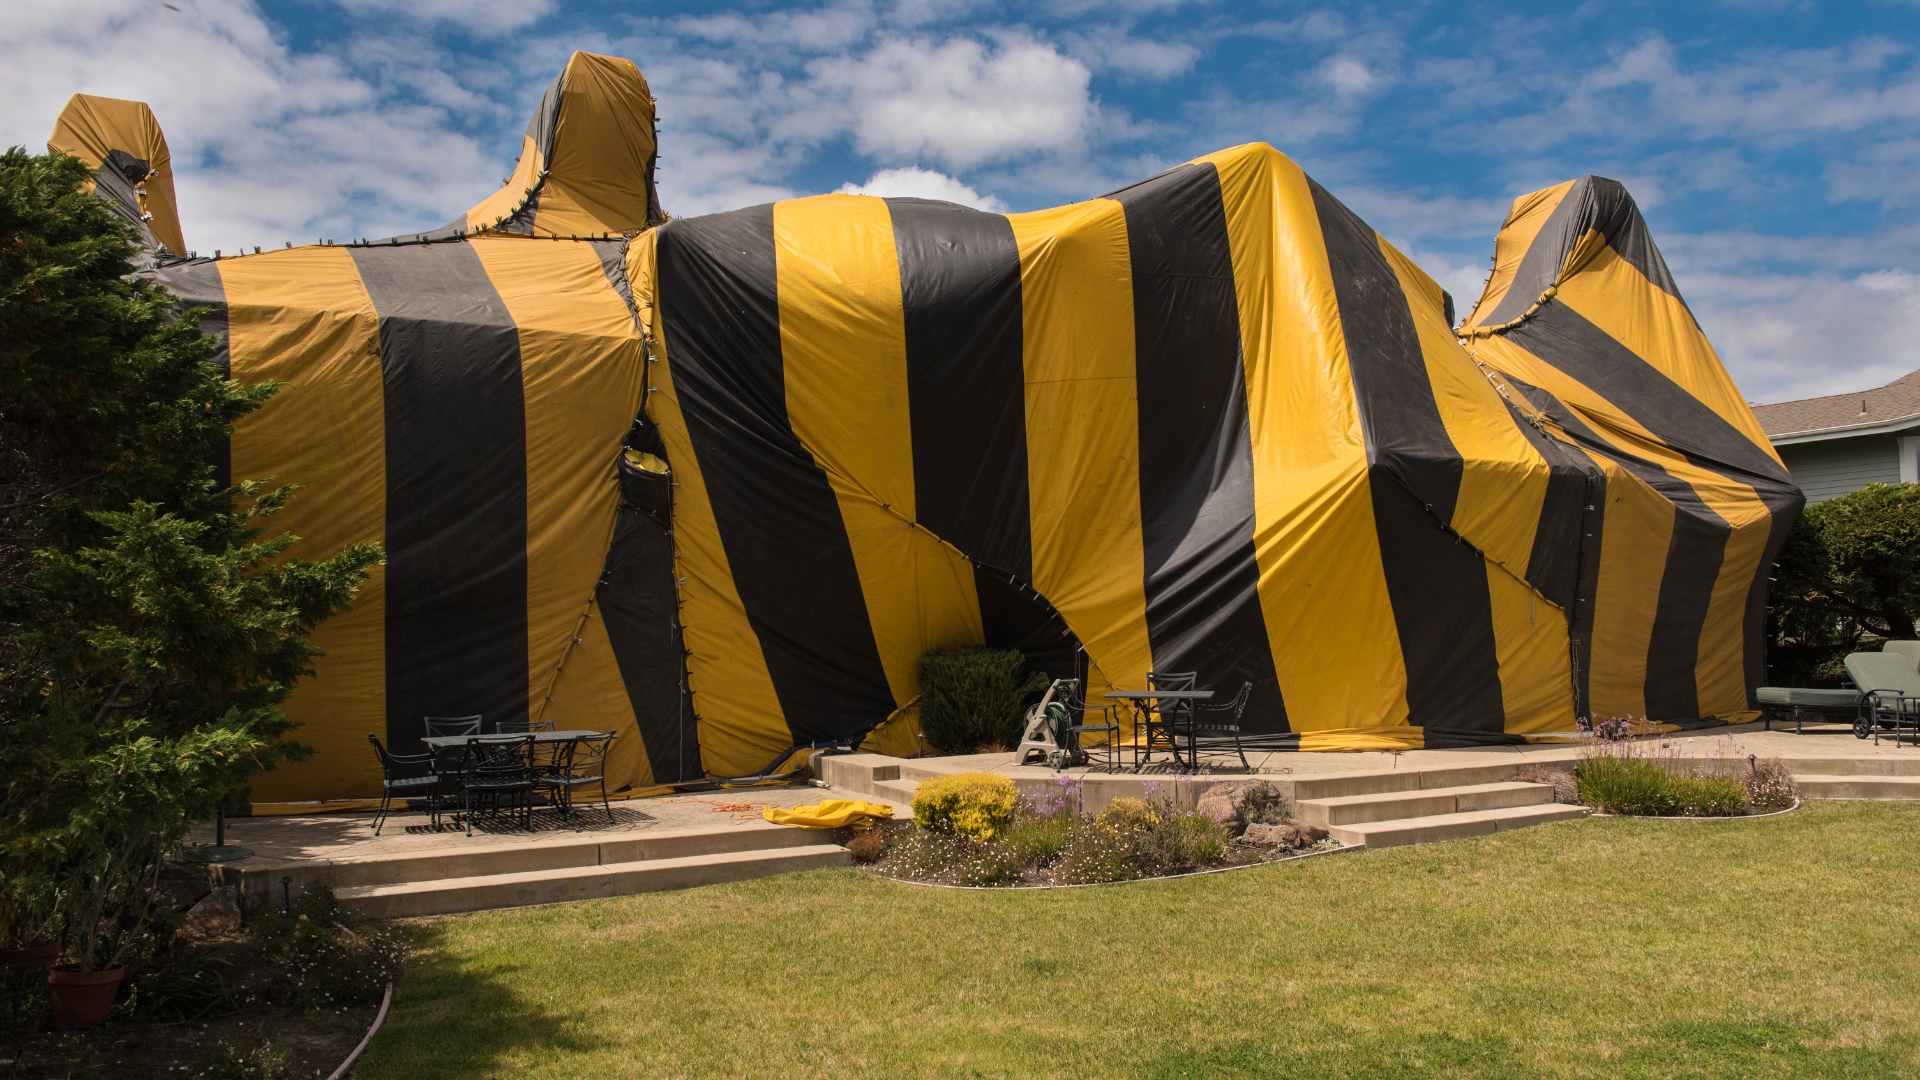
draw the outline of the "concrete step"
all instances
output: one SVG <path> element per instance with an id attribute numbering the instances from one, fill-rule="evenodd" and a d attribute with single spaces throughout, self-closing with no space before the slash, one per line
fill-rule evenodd
<path id="1" fill-rule="evenodd" d="M 639 860 L 630 862 L 347 887 L 336 890 L 336 896 L 345 906 L 372 917 L 387 918 L 445 914 L 623 895 L 739 880 L 792 871 L 848 865 L 852 857 L 839 845 L 814 843 L 800 846 Z"/>
<path id="2" fill-rule="evenodd" d="M 1306 822 L 1324 827 L 1449 814 L 1459 812 L 1535 805 L 1553 802 L 1551 786 L 1528 782 L 1502 781 L 1464 786 L 1304 799 L 1296 802 L 1296 816 Z"/>
<path id="3" fill-rule="evenodd" d="M 917 789 L 920 781 L 916 779 L 897 779 L 876 781 L 868 785 L 868 793 L 878 798 L 891 802 L 903 810 L 906 817 L 911 817 L 914 793 Z"/>
<path id="4" fill-rule="evenodd" d="M 1818 799 L 1900 800 L 1920 800 L 1920 776 L 1847 774 L 1807 774 L 1795 773 L 1793 779 L 1803 798 Z"/>
<path id="5" fill-rule="evenodd" d="M 507 844 L 472 843 L 455 831 L 445 836 L 447 843 L 405 852 L 333 860 L 316 867 L 325 883 L 337 888 L 461 878 L 618 864 L 640 861 L 803 846 L 817 841 L 820 833 L 751 820 L 712 828 L 678 829 L 633 833 L 561 835 Z"/>
<path id="6" fill-rule="evenodd" d="M 1333 826 L 1328 830 L 1331 836 L 1349 846 L 1385 847 L 1486 835 L 1499 831 L 1583 816 L 1588 812 L 1584 807 L 1552 803 L 1456 812 L 1416 817 Z"/>

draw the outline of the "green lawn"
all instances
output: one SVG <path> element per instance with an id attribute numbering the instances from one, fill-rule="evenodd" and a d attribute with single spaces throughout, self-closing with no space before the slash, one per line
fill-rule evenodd
<path id="1" fill-rule="evenodd" d="M 696 1076 L 1344 1076 L 1871 1077 L 1920 1073 L 1920 804 L 1823 803 L 1771 820 L 1697 823 L 1588 819 L 1447 844 L 1326 857 L 1193 879 L 1051 892 L 963 892 L 904 886 L 847 869 L 694 890 L 422 922 L 422 950 L 399 989 L 393 1014 L 359 1070 L 361 1078 Z"/>

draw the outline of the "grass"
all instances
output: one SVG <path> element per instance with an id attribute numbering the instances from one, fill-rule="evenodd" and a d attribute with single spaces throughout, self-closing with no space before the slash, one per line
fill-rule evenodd
<path id="1" fill-rule="evenodd" d="M 1327 857 L 1197 878 L 1077 890 L 987 893 L 917 888 L 849 870 L 817 872 L 689 891 L 441 919 L 417 924 L 423 944 L 358 1077 L 840 1076 L 1453 1077 L 1876 1077 L 1920 1074 L 1920 958 L 1909 901 L 1919 862 L 1920 804 L 1818 803 L 1783 817 L 1721 822 L 1578 820 L 1460 842 Z"/>

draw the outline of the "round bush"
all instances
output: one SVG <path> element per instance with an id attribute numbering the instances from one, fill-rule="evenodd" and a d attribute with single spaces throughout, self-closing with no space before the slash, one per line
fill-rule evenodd
<path id="1" fill-rule="evenodd" d="M 939 833 L 962 835 L 981 843 L 993 840 L 1012 821 L 1019 794 L 1011 779 L 998 774 L 975 772 L 936 777 L 922 782 L 916 790 L 913 803 L 914 820 L 921 829 Z"/>

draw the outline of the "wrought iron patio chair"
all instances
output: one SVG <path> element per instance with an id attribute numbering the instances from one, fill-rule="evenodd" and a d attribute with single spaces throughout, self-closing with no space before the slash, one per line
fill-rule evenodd
<path id="1" fill-rule="evenodd" d="M 1191 701 L 1172 702 L 1164 706 L 1157 700 L 1137 713 L 1144 729 L 1135 743 L 1135 771 L 1150 762 L 1156 749 L 1164 748 L 1171 753 L 1177 767 L 1182 763 L 1180 741 L 1183 736 L 1190 739 L 1193 714 Z M 1197 672 L 1148 672 L 1148 688 L 1153 691 L 1190 691 L 1196 688 Z"/>
<path id="2" fill-rule="evenodd" d="M 382 789 L 374 827 L 375 836 L 379 835 L 395 800 L 425 799 L 428 804 L 431 826 L 438 829 L 442 796 L 451 793 L 453 784 L 438 771 L 436 757 L 433 753 L 409 754 L 392 754 L 373 733 L 369 733 L 367 737 L 378 759 L 382 773 Z"/>
<path id="3" fill-rule="evenodd" d="M 553 770 L 538 775 L 538 783 L 549 791 L 551 797 L 564 818 L 577 822 L 573 792 L 598 785 L 609 824 L 613 822 L 606 782 L 606 757 L 615 733 L 603 732 L 558 744 Z"/>
<path id="4" fill-rule="evenodd" d="M 530 736 L 509 736 L 475 736 L 467 739 L 462 777 L 462 796 L 467 834 L 471 836 L 477 804 L 484 803 L 490 812 L 498 813 L 503 803 L 519 802 L 523 827 L 531 831 L 532 795 L 538 784 L 533 758 L 534 738 Z"/>
<path id="5" fill-rule="evenodd" d="M 1221 703 L 1200 703 L 1195 707 L 1191 741 L 1196 753 L 1203 751 L 1224 751 L 1230 747 L 1239 758 L 1243 768 L 1251 771 L 1241 740 L 1241 722 L 1251 694 L 1252 682 L 1247 681 L 1233 698 Z"/>

